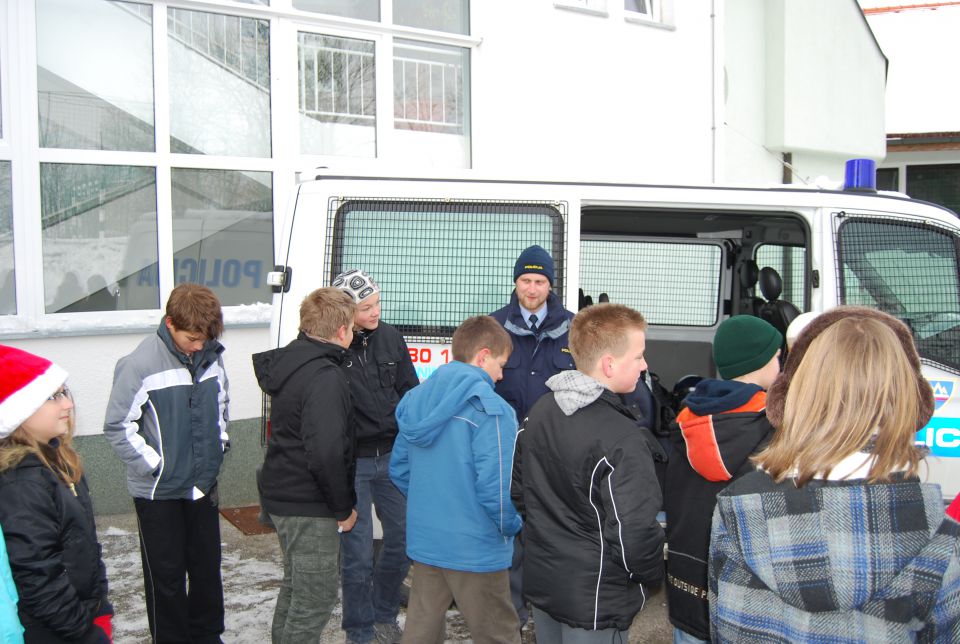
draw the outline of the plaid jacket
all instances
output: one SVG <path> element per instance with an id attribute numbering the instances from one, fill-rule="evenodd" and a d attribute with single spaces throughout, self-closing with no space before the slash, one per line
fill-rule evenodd
<path id="1" fill-rule="evenodd" d="M 712 528 L 709 569 L 709 596 L 713 642 L 834 642 L 851 643 L 908 642 L 960 642 L 960 524 L 945 516 L 939 487 L 909 479 L 883 484 L 867 484 L 863 481 L 813 481 L 798 490 L 790 480 L 777 484 L 764 472 L 754 472 L 741 478 L 719 495 Z"/>

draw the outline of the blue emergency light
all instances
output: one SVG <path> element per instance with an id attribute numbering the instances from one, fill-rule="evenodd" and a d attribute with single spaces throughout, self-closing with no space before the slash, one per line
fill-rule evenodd
<path id="1" fill-rule="evenodd" d="M 844 191 L 876 192 L 876 164 L 874 160 L 862 158 L 847 160 L 845 166 Z"/>

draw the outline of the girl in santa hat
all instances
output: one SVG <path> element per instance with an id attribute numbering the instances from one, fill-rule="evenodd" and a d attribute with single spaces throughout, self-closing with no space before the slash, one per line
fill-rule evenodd
<path id="1" fill-rule="evenodd" d="M 49 360 L 12 347 L 0 345 L 0 522 L 19 599 L 19 618 L 24 628 L 25 643 L 74 642 L 84 644 L 112 643 L 112 607 L 108 601 L 106 572 L 96 532 L 91 502 L 80 457 L 71 445 L 74 426 L 74 403 L 65 384 L 67 373 Z"/>

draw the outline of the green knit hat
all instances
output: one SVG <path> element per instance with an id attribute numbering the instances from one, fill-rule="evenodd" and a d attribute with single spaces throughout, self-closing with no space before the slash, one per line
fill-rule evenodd
<path id="1" fill-rule="evenodd" d="M 713 345 L 714 361 L 722 379 L 732 379 L 759 369 L 768 363 L 783 343 L 783 336 L 775 327 L 760 318 L 748 315 L 737 315 L 729 318 L 721 323 L 714 338 Z"/>

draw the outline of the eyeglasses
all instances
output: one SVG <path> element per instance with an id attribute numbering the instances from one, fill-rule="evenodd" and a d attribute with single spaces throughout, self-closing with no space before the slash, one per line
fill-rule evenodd
<path id="1" fill-rule="evenodd" d="M 59 402 L 64 399 L 70 398 L 70 390 L 66 387 L 62 387 L 62 388 L 47 398 L 48 401 Z"/>

